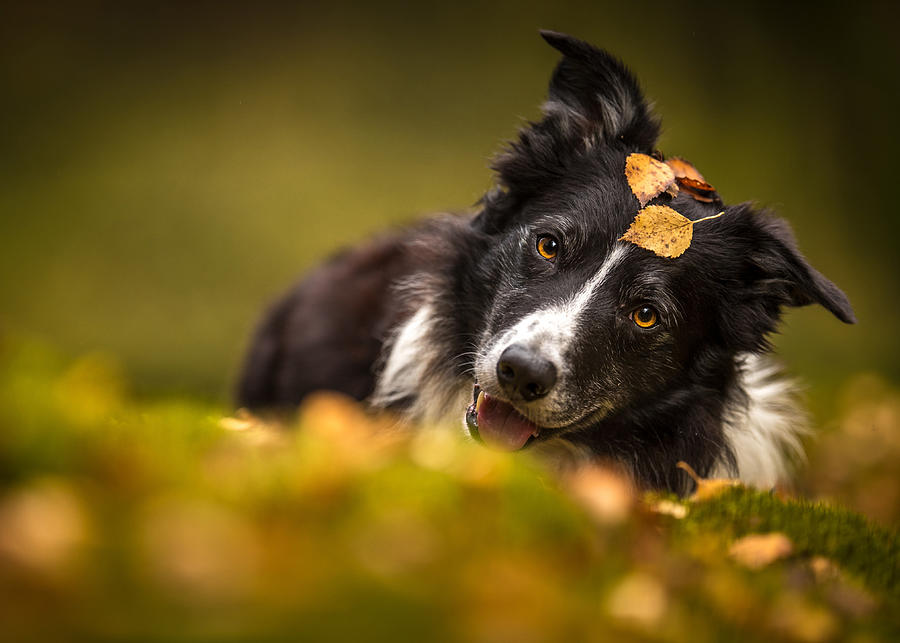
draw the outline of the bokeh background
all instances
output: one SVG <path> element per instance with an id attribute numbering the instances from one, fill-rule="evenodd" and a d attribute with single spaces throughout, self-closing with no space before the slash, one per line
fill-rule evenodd
<path id="1" fill-rule="evenodd" d="M 845 381 L 863 372 L 890 383 L 900 379 L 900 318 L 896 149 L 900 138 L 900 56 L 896 40 L 897 13 L 890 4 L 788 3 L 527 2 L 379 3 L 337 1 L 289 4 L 201 2 L 165 3 L 84 0 L 77 3 L 5 3 L 0 24 L 0 325 L 46 338 L 65 352 L 102 351 L 118 358 L 139 396 L 178 394 L 226 403 L 249 334 L 263 306 L 307 268 L 339 247 L 430 212 L 467 209 L 491 183 L 489 159 L 526 119 L 536 117 L 557 55 L 537 35 L 539 27 L 567 31 L 614 51 L 633 68 L 665 121 L 661 150 L 691 159 L 729 202 L 757 200 L 789 218 L 810 261 L 848 292 L 860 324 L 846 328 L 820 308 L 792 311 L 777 344 L 787 366 L 808 383 L 813 413 L 823 422 L 835 413 Z"/>

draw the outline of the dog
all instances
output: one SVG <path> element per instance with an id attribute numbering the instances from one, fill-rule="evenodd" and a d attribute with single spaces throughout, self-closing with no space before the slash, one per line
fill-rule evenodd
<path id="1" fill-rule="evenodd" d="M 689 493 L 693 483 L 675 465 L 685 461 L 704 477 L 735 477 L 750 485 L 770 487 L 786 476 L 806 428 L 793 386 L 770 360 L 770 337 L 786 307 L 819 304 L 845 323 L 856 322 L 846 295 L 805 261 L 786 222 L 752 204 L 726 205 L 698 175 L 680 191 L 663 190 L 648 203 L 668 206 L 692 221 L 722 213 L 716 220 L 696 224 L 689 248 L 678 258 L 663 257 L 621 238 L 642 207 L 624 172 L 628 157 L 635 153 L 665 160 L 655 149 L 660 127 L 631 72 L 614 56 L 568 35 L 543 30 L 540 35 L 563 56 L 552 74 L 541 120 L 527 124 L 495 160 L 496 185 L 485 194 L 470 217 L 441 215 L 342 252 L 317 268 L 268 311 L 255 334 L 239 383 L 238 404 L 256 412 L 295 408 L 308 393 L 322 388 L 342 392 L 377 409 L 393 410 L 417 424 L 460 423 L 467 437 L 503 450 L 529 449 L 564 466 L 604 460 L 626 469 L 639 487 Z"/>

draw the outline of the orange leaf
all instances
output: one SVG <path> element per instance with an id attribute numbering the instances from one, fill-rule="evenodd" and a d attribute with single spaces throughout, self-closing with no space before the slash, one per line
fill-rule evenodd
<path id="1" fill-rule="evenodd" d="M 760 569 L 779 559 L 789 556 L 793 551 L 793 545 L 791 541 L 785 534 L 778 532 L 774 532 L 766 534 L 751 534 L 739 539 L 733 543 L 729 550 L 729 555 L 739 563 L 751 569 Z"/>
<path id="2" fill-rule="evenodd" d="M 686 177 L 682 177 L 675 180 L 682 190 L 696 200 L 705 203 L 710 203 L 714 201 L 716 197 L 716 193 L 715 188 L 707 183 Z"/>
<path id="3" fill-rule="evenodd" d="M 676 182 L 679 188 L 697 201 L 708 203 L 713 202 L 717 197 L 715 188 L 706 182 L 702 174 L 689 162 L 684 159 L 678 157 L 674 157 L 666 160 L 666 164 L 673 170 Z"/>
<path id="4" fill-rule="evenodd" d="M 676 466 L 687 472 L 690 477 L 693 478 L 697 486 L 695 492 L 691 497 L 691 500 L 700 501 L 707 500 L 716 496 L 728 489 L 739 485 L 739 480 L 712 478 L 701 478 L 690 465 L 683 461 L 679 461 Z"/>
<path id="5" fill-rule="evenodd" d="M 614 471 L 597 466 L 581 467 L 574 472 L 568 480 L 570 488 L 578 501 L 583 505 L 597 521 L 606 524 L 614 524 L 622 522 L 627 518 L 635 500 L 634 491 L 627 478 Z"/>
<path id="6" fill-rule="evenodd" d="M 689 178 L 701 182 L 705 182 L 703 175 L 697 170 L 695 166 L 683 158 L 677 157 L 673 157 L 666 160 L 666 164 L 672 169 L 676 179 L 683 178 Z"/>
<path id="7" fill-rule="evenodd" d="M 675 176 L 671 168 L 667 165 L 647 155 L 638 153 L 632 153 L 626 158 L 625 175 L 632 190 L 642 207 L 648 202 L 674 186 Z"/>

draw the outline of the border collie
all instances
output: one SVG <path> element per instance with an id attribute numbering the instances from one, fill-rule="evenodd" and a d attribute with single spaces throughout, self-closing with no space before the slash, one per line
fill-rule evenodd
<path id="1" fill-rule="evenodd" d="M 562 33 L 542 32 L 543 38 L 563 55 L 551 78 L 541 120 L 528 124 L 495 160 L 496 184 L 479 202 L 475 217 L 440 216 L 346 251 L 316 269 L 270 309 L 256 332 L 239 385 L 238 403 L 256 411 L 293 409 L 312 390 L 327 389 L 343 392 L 376 408 L 398 411 L 414 422 L 462 424 L 467 435 L 491 447 L 509 450 L 531 449 L 565 464 L 601 460 L 623 466 L 640 486 L 686 493 L 691 483 L 675 464 L 684 460 L 703 476 L 733 476 L 756 486 L 771 486 L 786 474 L 792 455 L 799 455 L 804 422 L 792 387 L 765 356 L 784 307 L 819 303 L 843 322 L 854 323 L 854 314 L 845 295 L 803 259 L 786 222 L 749 204 L 725 206 L 711 188 L 661 191 L 649 204 L 667 205 L 692 221 L 723 212 L 722 217 L 697 225 L 689 249 L 676 259 L 663 257 L 621 239 L 641 207 L 623 172 L 629 155 L 639 153 L 666 160 L 655 148 L 660 128 L 630 71 L 612 55 Z"/>

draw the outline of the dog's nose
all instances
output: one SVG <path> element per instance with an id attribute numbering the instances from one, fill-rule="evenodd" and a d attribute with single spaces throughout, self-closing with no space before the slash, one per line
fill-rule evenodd
<path id="1" fill-rule="evenodd" d="M 545 396 L 552 388 L 556 381 L 557 374 L 555 366 L 549 361 L 532 351 L 518 344 L 513 344 L 504 350 L 498 361 L 496 370 L 499 383 L 506 393 L 512 397 L 519 396 L 526 401 L 532 401 Z"/>

